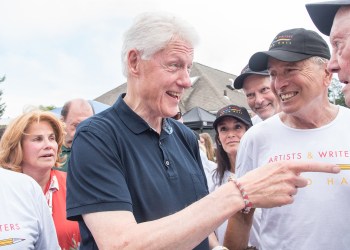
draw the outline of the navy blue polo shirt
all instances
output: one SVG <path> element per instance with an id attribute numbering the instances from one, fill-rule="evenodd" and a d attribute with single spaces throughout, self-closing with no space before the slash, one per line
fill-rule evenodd
<path id="1" fill-rule="evenodd" d="M 154 220 L 170 215 L 183 209 L 208 194 L 207 185 L 200 157 L 197 139 L 192 131 L 184 125 L 172 119 L 163 119 L 162 131 L 160 135 L 156 132 L 139 116 L 129 108 L 123 100 L 123 93 L 112 107 L 83 121 L 78 128 L 72 146 L 67 178 L 67 217 L 71 220 L 79 220 L 82 240 L 81 249 L 97 249 L 97 246 L 90 232 L 82 219 L 82 214 L 104 211 L 132 211 L 138 223 Z M 209 249 L 208 241 L 204 240 L 196 249 Z"/>

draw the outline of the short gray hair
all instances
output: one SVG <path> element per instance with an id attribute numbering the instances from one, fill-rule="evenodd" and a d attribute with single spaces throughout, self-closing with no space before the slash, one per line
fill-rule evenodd
<path id="1" fill-rule="evenodd" d="M 318 65 L 328 64 L 329 60 L 326 58 L 321 57 L 317 56 L 312 56 L 314 57 L 310 57 L 309 60 Z"/>
<path id="2" fill-rule="evenodd" d="M 147 12 L 138 16 L 131 27 L 125 32 L 121 54 L 123 73 L 126 78 L 128 73 L 127 61 L 127 57 L 130 50 L 135 49 L 141 52 L 141 58 L 144 60 L 148 60 L 156 53 L 166 47 L 166 46 L 173 38 L 178 38 L 189 43 L 194 47 L 199 43 L 199 37 L 195 29 L 187 22 L 169 13 L 157 12 Z"/>

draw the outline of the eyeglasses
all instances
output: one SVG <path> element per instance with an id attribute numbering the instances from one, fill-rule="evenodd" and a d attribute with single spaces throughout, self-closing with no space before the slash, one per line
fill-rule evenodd
<path id="1" fill-rule="evenodd" d="M 182 113 L 180 110 L 179 113 L 178 111 L 176 115 L 172 117 L 173 119 L 178 120 L 182 118 Z"/>

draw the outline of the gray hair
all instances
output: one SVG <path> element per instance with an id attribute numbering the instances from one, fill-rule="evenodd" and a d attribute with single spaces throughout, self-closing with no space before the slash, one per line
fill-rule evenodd
<path id="1" fill-rule="evenodd" d="M 128 72 L 127 61 L 127 57 L 130 50 L 135 49 L 139 51 L 143 60 L 148 60 L 156 53 L 166 47 L 166 46 L 172 39 L 177 38 L 190 43 L 194 48 L 198 43 L 199 37 L 195 29 L 190 24 L 183 20 L 168 13 L 156 12 L 147 12 L 138 16 L 131 27 L 125 32 L 121 55 L 122 62 L 123 74 L 127 77 Z"/>
<path id="2" fill-rule="evenodd" d="M 318 65 L 322 65 L 326 64 L 327 65 L 329 61 L 328 59 L 321 57 L 317 56 L 313 56 L 308 59 L 309 60 Z"/>

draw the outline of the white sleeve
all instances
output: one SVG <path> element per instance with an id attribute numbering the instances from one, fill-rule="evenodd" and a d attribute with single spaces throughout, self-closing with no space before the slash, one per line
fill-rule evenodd
<path id="1" fill-rule="evenodd" d="M 253 145 L 252 140 L 253 134 L 249 132 L 253 129 L 249 129 L 243 136 L 241 139 L 239 147 L 237 152 L 235 173 L 237 177 L 238 178 L 242 176 L 246 173 L 254 169 L 254 165 L 253 160 L 254 156 L 253 155 Z"/>
<path id="2" fill-rule="evenodd" d="M 39 237 L 34 248 L 39 250 L 44 249 L 42 250 L 51 249 L 60 249 L 54 224 L 52 216 L 50 211 L 45 197 L 39 185 L 33 180 L 35 183 L 31 186 L 33 187 L 32 194 L 37 213 L 38 223 L 39 223 L 38 227 L 40 231 L 39 233 Z"/>

